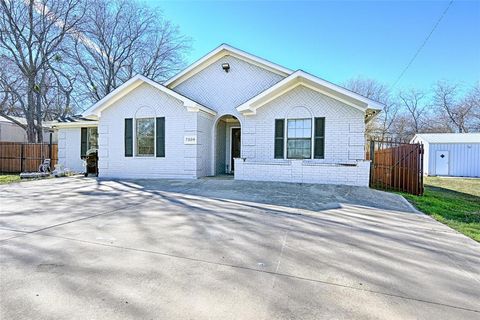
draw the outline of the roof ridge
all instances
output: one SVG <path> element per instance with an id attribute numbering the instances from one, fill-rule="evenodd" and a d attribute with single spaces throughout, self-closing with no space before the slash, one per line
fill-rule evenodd
<path id="1" fill-rule="evenodd" d="M 247 60 L 251 60 L 255 63 L 268 70 L 284 75 L 285 77 L 291 75 L 294 71 L 279 64 L 243 50 L 233 46 L 226 43 L 222 43 L 222 44 L 218 46 L 192 63 L 184 69 L 179 72 L 164 82 L 163 85 L 168 87 L 184 76 L 198 68 L 205 62 L 219 54 L 222 50 L 226 50 L 232 53 L 242 57 Z"/>

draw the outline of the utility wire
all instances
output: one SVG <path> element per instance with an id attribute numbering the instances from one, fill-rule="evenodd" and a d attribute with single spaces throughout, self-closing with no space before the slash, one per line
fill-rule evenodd
<path id="1" fill-rule="evenodd" d="M 455 0 L 451 0 L 436 22 L 431 30 L 427 36 L 417 50 L 414 55 L 400 74 L 394 83 L 391 87 L 392 90 L 398 83 L 412 64 L 426 44 L 444 17 L 454 1 Z"/>

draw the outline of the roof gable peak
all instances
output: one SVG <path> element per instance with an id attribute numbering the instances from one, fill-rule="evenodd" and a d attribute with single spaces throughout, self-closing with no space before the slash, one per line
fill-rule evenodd
<path id="1" fill-rule="evenodd" d="M 328 96 L 357 109 L 363 112 L 367 112 L 376 114 L 383 108 L 383 104 L 380 103 L 367 98 L 354 92 L 312 75 L 302 70 L 297 70 L 289 76 L 266 90 L 237 107 L 238 111 L 246 115 L 251 114 L 255 114 L 257 109 L 289 91 L 301 85 Z"/>
<path id="2" fill-rule="evenodd" d="M 98 118 L 101 112 L 113 104 L 144 83 L 148 84 L 161 91 L 183 102 L 183 105 L 190 111 L 197 111 L 201 110 L 208 113 L 215 115 L 215 111 L 200 104 L 150 79 L 140 74 L 137 74 L 111 92 L 88 109 L 83 114 L 84 117 L 89 118 Z"/>
<path id="3" fill-rule="evenodd" d="M 230 55 L 234 57 L 245 61 L 285 77 L 289 76 L 294 71 L 272 62 L 249 53 L 234 47 L 228 44 L 224 43 L 219 46 L 192 64 L 182 71 L 165 82 L 164 85 L 172 89 L 178 85 L 212 64 L 212 63 L 225 56 Z"/>

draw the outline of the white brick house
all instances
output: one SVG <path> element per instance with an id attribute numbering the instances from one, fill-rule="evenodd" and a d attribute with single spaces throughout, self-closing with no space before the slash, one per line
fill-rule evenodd
<path id="1" fill-rule="evenodd" d="M 162 85 L 140 75 L 135 76 L 87 110 L 81 117 L 67 119 L 57 124 L 59 131 L 59 162 L 72 170 L 83 171 L 81 155 L 91 148 L 99 148 L 99 177 L 116 178 L 194 178 L 233 173 L 235 179 L 340 184 L 368 186 L 369 162 L 365 160 L 364 143 L 365 123 L 381 110 L 381 104 L 302 71 L 290 70 L 227 45 L 222 45 Z"/>

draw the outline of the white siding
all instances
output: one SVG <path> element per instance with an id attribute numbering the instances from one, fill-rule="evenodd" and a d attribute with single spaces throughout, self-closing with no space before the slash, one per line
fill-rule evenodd
<path id="1" fill-rule="evenodd" d="M 423 175 L 430 175 L 429 160 L 430 162 L 430 145 L 431 144 L 427 143 L 423 145 L 425 146 L 424 147 L 423 170 L 424 170 Z"/>
<path id="2" fill-rule="evenodd" d="M 479 177 L 480 177 L 480 143 L 473 144 L 475 143 L 458 144 L 460 143 L 442 144 L 430 143 L 428 152 L 429 154 L 429 158 L 424 160 L 428 163 L 428 175 L 436 175 L 436 166 L 435 162 L 436 158 L 436 151 L 449 151 L 449 176 Z"/>
<path id="3" fill-rule="evenodd" d="M 5 121 L 0 121 L 0 141 L 5 142 L 15 142 L 24 143 L 28 142 L 26 131 L 21 127 L 14 123 Z M 48 129 L 43 129 L 43 139 L 44 143 L 50 143 L 50 133 Z M 57 143 L 58 141 L 57 132 L 52 132 L 52 143 Z"/>
<path id="4" fill-rule="evenodd" d="M 25 130 L 19 126 L 13 123 L 5 122 L 0 122 L 0 141 L 9 142 L 27 142 L 27 135 Z"/>
<path id="5" fill-rule="evenodd" d="M 58 130 L 58 163 L 71 170 L 75 172 L 84 172 L 85 170 L 83 165 L 83 161 L 80 157 L 81 149 L 81 128 L 62 128 Z"/>

